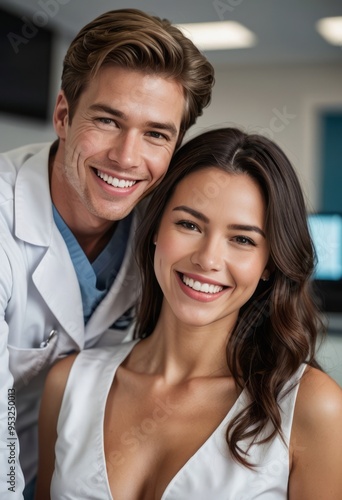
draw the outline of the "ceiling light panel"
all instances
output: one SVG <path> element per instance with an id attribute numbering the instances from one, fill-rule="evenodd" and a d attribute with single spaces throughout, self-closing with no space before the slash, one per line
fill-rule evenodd
<path id="1" fill-rule="evenodd" d="M 329 43 L 333 45 L 342 46 L 342 16 L 337 17 L 333 17 L 323 18 L 318 21 L 316 25 L 316 28 L 319 34 Z"/>
<path id="2" fill-rule="evenodd" d="M 256 44 L 256 37 L 253 32 L 252 32 L 239 23 L 232 21 L 224 21 L 220 22 L 194 23 L 177 25 L 186 36 L 191 39 L 196 46 L 202 50 L 215 50 L 234 49 L 251 47 Z"/>

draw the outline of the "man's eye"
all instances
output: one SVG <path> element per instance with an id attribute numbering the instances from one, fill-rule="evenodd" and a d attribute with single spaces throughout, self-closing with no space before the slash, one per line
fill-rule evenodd
<path id="1" fill-rule="evenodd" d="M 98 118 L 98 120 L 101 124 L 102 123 L 106 125 L 109 125 L 113 123 L 113 119 L 109 118 Z"/>
<path id="2" fill-rule="evenodd" d="M 167 140 L 168 139 L 166 135 L 159 133 L 161 132 L 152 131 L 150 133 L 149 131 L 149 135 L 153 138 L 158 139 L 163 139 Z"/>
<path id="3" fill-rule="evenodd" d="M 114 119 L 107 117 L 99 117 L 94 120 L 97 126 L 100 128 L 108 129 L 117 128 L 118 124 L 117 123 Z"/>

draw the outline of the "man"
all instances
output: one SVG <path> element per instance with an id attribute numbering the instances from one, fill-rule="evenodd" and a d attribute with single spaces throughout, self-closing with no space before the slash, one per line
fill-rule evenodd
<path id="1" fill-rule="evenodd" d="M 103 14 L 83 28 L 70 45 L 64 61 L 61 89 L 57 97 L 53 120 L 58 139 L 54 144 L 31 145 L 0 155 L 0 357 L 0 413 L 1 419 L 0 498 L 21 498 L 24 484 L 22 467 L 27 485 L 35 477 L 37 456 L 36 429 L 40 397 L 46 373 L 52 363 L 71 352 L 98 345 L 107 345 L 121 342 L 127 334 L 139 288 L 132 249 L 132 240 L 142 207 L 139 203 L 162 178 L 166 171 L 175 148 L 179 146 L 186 131 L 209 103 L 213 81 L 213 68 L 193 44 L 168 22 L 132 9 L 124 9 Z M 17 407 L 17 430 L 19 441 L 14 430 L 14 407 Z M 20 440 L 20 466 L 18 459 Z"/>

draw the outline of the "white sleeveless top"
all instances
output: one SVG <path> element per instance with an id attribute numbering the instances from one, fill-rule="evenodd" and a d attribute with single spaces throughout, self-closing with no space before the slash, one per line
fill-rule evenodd
<path id="1" fill-rule="evenodd" d="M 113 347 L 99 348 L 83 350 L 77 357 L 72 367 L 65 391 L 58 422 L 58 437 L 55 450 L 56 456 L 55 468 L 51 485 L 51 500 L 113 500 L 110 490 L 107 476 L 103 440 L 104 415 L 107 397 L 117 369 L 138 341 L 136 340 Z M 208 439 L 178 472 L 165 489 L 161 500 L 286 500 L 289 472 L 289 451 L 279 437 L 264 445 L 253 445 L 250 451 L 250 461 L 259 465 L 256 469 L 250 470 L 237 463 L 231 458 L 225 438 L 225 433 L 229 420 L 246 405 L 247 396 L 243 391 L 228 414 Z M 279 401 L 282 415 L 282 428 L 287 446 L 289 444 L 294 408 L 298 385 Z M 302 365 L 295 376 L 286 386 L 284 390 L 301 377 L 306 365 Z M 131 478 L 134 480 L 134 470 Z"/>

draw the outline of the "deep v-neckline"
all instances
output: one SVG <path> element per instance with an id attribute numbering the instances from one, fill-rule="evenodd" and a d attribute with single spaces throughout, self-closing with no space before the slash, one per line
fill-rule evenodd
<path id="1" fill-rule="evenodd" d="M 102 416 L 101 449 L 100 450 L 103 462 L 105 479 L 106 485 L 110 500 L 115 500 L 111 492 L 107 470 L 107 465 L 104 446 L 104 419 L 109 393 L 111 386 L 114 381 L 117 371 L 120 366 L 131 352 L 140 339 L 127 343 L 127 345 L 121 344 L 121 348 L 126 347 L 120 355 L 118 362 L 111 373 L 112 377 L 108 376 L 107 387 L 106 391 L 104 391 L 104 399 L 102 407 Z M 227 422 L 232 414 L 240 403 L 244 395 L 244 389 L 239 395 L 228 412 L 218 425 L 202 444 L 189 458 L 177 472 L 169 482 L 165 488 L 160 499 L 161 500 L 167 500 L 166 496 L 168 495 L 181 474 L 191 465 L 190 463 L 196 458 Z"/>

